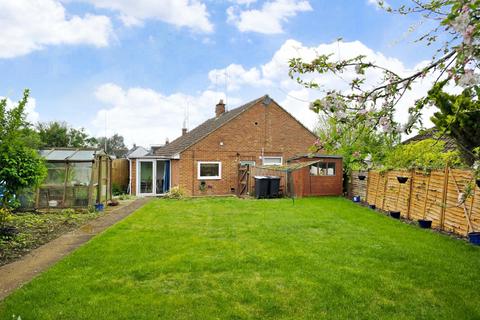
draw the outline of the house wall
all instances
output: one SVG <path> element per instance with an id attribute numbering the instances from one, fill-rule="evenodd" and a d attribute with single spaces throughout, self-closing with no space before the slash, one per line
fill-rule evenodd
<path id="1" fill-rule="evenodd" d="M 173 181 L 178 181 L 178 185 L 189 195 L 195 196 L 206 195 L 222 195 L 235 194 L 238 186 L 238 165 L 240 160 L 254 160 L 257 164 L 261 164 L 262 149 L 265 156 L 282 156 L 284 164 L 288 158 L 300 153 L 306 153 L 308 149 L 314 142 L 316 137 L 273 101 L 266 107 L 261 101 L 246 111 L 191 147 L 182 152 L 178 164 L 178 173 L 172 172 Z M 200 181 L 197 177 L 197 166 L 199 161 L 222 161 L 222 177 L 218 180 L 206 180 L 206 190 L 200 191 Z M 173 177 L 178 174 L 178 179 Z"/>

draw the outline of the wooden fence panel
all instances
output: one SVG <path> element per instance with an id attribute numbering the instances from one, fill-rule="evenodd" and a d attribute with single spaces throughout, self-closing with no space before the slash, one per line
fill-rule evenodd
<path id="1" fill-rule="evenodd" d="M 374 204 L 376 201 L 376 191 L 378 183 L 379 177 L 379 173 L 375 171 L 369 171 L 367 184 L 368 188 L 367 193 L 367 197 L 366 201 L 370 204 Z"/>
<path id="2" fill-rule="evenodd" d="M 356 172 L 352 172 L 351 176 L 352 194 L 354 196 L 360 196 L 360 197 L 362 201 L 366 201 L 367 199 L 367 189 L 368 173 L 355 171 Z M 359 175 L 363 175 L 366 177 L 363 181 L 358 178 Z"/>
<path id="3" fill-rule="evenodd" d="M 112 161 L 112 175 L 111 173 L 112 181 L 112 185 L 114 184 L 122 189 L 126 189 L 128 185 L 129 179 L 129 163 L 127 159 L 116 159 Z"/>
<path id="4" fill-rule="evenodd" d="M 432 221 L 432 227 L 463 235 L 473 231 L 480 231 L 480 189 L 475 184 L 472 171 L 459 169 L 449 169 L 443 170 L 434 170 L 428 173 L 419 170 L 405 171 L 392 171 L 381 173 L 377 171 L 369 171 L 367 179 L 360 183 L 358 179 L 358 172 L 352 173 L 352 187 L 355 195 L 359 195 L 370 204 L 375 204 L 377 208 L 386 211 L 400 211 L 402 216 L 413 220 L 426 219 Z M 472 182 L 473 191 L 464 201 L 460 200 L 465 197 L 465 191 Z M 400 184 L 396 176 L 405 176 L 409 178 L 405 184 Z"/>

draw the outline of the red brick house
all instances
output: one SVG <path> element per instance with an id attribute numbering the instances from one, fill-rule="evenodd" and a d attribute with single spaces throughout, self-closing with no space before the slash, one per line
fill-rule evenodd
<path id="1" fill-rule="evenodd" d="M 159 195 L 168 191 L 170 187 L 178 186 L 189 196 L 236 194 L 238 186 L 239 164 L 283 165 L 290 158 L 298 154 L 305 154 L 317 137 L 277 103 L 267 95 L 226 112 L 225 105 L 221 100 L 215 109 L 215 117 L 211 118 L 189 132 L 182 130 L 182 135 L 170 143 L 154 149 L 145 155 L 141 153 L 129 158 L 130 162 L 130 185 L 131 195 Z"/>

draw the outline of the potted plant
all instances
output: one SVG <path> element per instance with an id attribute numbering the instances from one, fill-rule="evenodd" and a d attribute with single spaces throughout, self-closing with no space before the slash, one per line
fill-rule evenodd
<path id="1" fill-rule="evenodd" d="M 397 179 L 399 183 L 404 184 L 408 181 L 408 177 L 404 176 L 397 176 Z"/>
<path id="2" fill-rule="evenodd" d="M 400 216 L 401 212 L 399 211 L 391 211 L 389 212 L 391 217 L 396 219 L 400 219 Z"/>
<path id="3" fill-rule="evenodd" d="M 432 224 L 432 220 L 430 220 L 426 219 L 426 212 L 424 212 L 422 219 L 419 219 L 418 221 L 420 228 L 425 229 L 430 229 Z"/>
<path id="4" fill-rule="evenodd" d="M 476 245 L 480 245 L 480 232 L 472 232 L 468 233 L 469 242 Z"/>

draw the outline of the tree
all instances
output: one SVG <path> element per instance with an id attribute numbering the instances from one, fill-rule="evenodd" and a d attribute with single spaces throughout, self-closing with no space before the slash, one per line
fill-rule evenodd
<path id="1" fill-rule="evenodd" d="M 69 127 L 66 122 L 51 121 L 51 122 L 38 123 L 36 127 L 41 143 L 39 147 L 60 147 L 79 148 L 92 147 L 96 145 L 96 139 L 88 135 L 83 128 L 77 129 Z"/>
<path id="2" fill-rule="evenodd" d="M 43 160 L 36 151 L 34 143 L 37 140 L 30 124 L 26 120 L 25 107 L 28 101 L 29 91 L 25 90 L 23 98 L 19 101 L 18 105 L 10 109 L 7 109 L 7 99 L 0 100 L 0 183 L 4 189 L 1 201 L 2 207 L 16 207 L 16 196 L 21 189 L 36 186 L 42 181 L 46 175 L 46 168 Z"/>
<path id="3" fill-rule="evenodd" d="M 352 170 L 359 170 L 366 169 L 367 165 L 378 166 L 382 163 L 387 153 L 394 145 L 399 143 L 399 134 L 394 132 L 387 134 L 372 131 L 367 125 L 361 125 L 354 128 L 350 128 L 344 123 L 335 118 L 322 116 L 320 118 L 318 127 L 316 131 L 319 137 L 314 148 L 322 149 L 330 153 L 341 155 L 343 158 L 344 171 L 348 176 Z"/>
<path id="4" fill-rule="evenodd" d="M 438 169 L 442 169 L 446 166 L 457 167 L 463 164 L 458 151 L 449 151 L 445 152 L 445 142 L 441 140 L 428 139 L 427 139 L 413 143 L 405 144 L 401 144 L 388 151 L 384 160 L 384 169 L 411 169 L 416 168 L 425 170 Z"/>
<path id="5" fill-rule="evenodd" d="M 105 137 L 101 137 L 97 138 L 98 143 L 98 147 L 101 148 L 105 149 L 105 138 L 107 141 L 106 146 L 106 150 L 107 154 L 114 155 L 118 158 L 122 158 L 123 157 L 127 154 L 128 150 L 124 142 L 124 137 L 118 134 L 114 134 L 114 135 L 106 139 Z"/>
<path id="6" fill-rule="evenodd" d="M 380 129 L 387 133 L 395 131 L 409 133 L 418 125 L 422 125 L 421 120 L 422 112 L 426 106 L 438 101 L 429 95 L 417 100 L 415 104 L 408 109 L 409 117 L 407 123 L 401 124 L 394 121 L 394 114 L 406 91 L 410 90 L 420 80 L 429 75 L 436 79 L 432 87 L 441 82 L 440 89 L 449 84 L 463 87 L 473 101 L 478 101 L 480 91 L 479 86 L 478 63 L 480 55 L 480 28 L 479 23 L 480 17 L 479 0 L 412 0 L 413 6 L 403 5 L 396 9 L 386 6 L 385 1 L 377 0 L 378 4 L 389 12 L 404 15 L 418 15 L 420 19 L 433 21 L 436 27 L 419 37 L 416 41 L 425 43 L 427 47 L 434 47 L 431 61 L 423 68 L 405 76 L 396 73 L 386 66 L 378 65 L 361 55 L 349 59 L 337 60 L 331 55 L 320 55 L 313 60 L 305 62 L 300 58 L 291 58 L 289 76 L 305 87 L 322 90 L 325 94 L 324 98 L 311 102 L 311 109 L 316 112 L 339 118 L 353 129 L 359 123 L 367 123 L 371 130 Z M 335 90 L 330 88 L 322 89 L 318 83 L 305 76 L 313 74 L 332 74 L 342 80 L 342 73 L 348 70 L 354 71 L 357 76 L 347 83 L 348 90 Z M 472 112 L 460 105 L 453 117 L 462 117 L 462 114 Z M 378 73 L 382 75 L 377 84 L 372 86 L 371 76 Z M 465 150 L 472 153 L 470 146 L 465 146 Z M 453 135 L 459 144 L 464 142 Z M 452 132 L 448 126 L 445 132 Z M 448 121 L 450 125 L 456 121 Z M 469 131 L 470 127 L 463 130 Z M 447 115 L 450 119 L 453 115 Z"/>
<path id="7" fill-rule="evenodd" d="M 475 155 L 472 151 L 480 146 L 480 101 L 472 99 L 472 89 L 464 90 L 462 94 L 458 95 L 453 95 L 443 92 L 441 89 L 442 84 L 438 84 L 430 91 L 428 96 L 430 101 L 436 105 L 439 109 L 431 118 L 432 122 L 440 129 L 455 139 L 459 145 L 462 157 L 467 165 L 472 165 L 475 161 Z"/>

